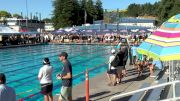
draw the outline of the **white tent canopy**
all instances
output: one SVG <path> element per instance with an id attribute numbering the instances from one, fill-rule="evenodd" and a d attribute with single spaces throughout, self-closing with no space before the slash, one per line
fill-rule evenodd
<path id="1" fill-rule="evenodd" d="M 20 34 L 20 33 L 14 30 L 7 26 L 0 26 L 0 35 L 7 35 L 16 34 Z"/>

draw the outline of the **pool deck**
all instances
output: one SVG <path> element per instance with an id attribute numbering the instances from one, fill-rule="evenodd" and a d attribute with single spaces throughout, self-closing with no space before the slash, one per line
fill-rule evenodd
<path id="1" fill-rule="evenodd" d="M 153 85 L 155 84 L 154 79 L 149 77 L 149 73 L 148 70 L 145 70 L 141 78 L 137 78 L 137 73 L 135 68 L 132 67 L 134 66 L 128 66 L 126 67 L 128 71 L 128 76 L 123 78 L 122 83 L 118 85 L 114 86 L 108 86 L 107 83 L 106 73 L 104 73 L 100 74 L 93 78 L 89 80 L 90 84 L 90 101 L 108 101 L 111 96 L 122 93 L 131 91 L 136 90 L 144 83 L 151 83 L 149 84 Z M 73 101 L 85 101 L 85 82 L 82 83 L 74 87 L 73 88 L 72 95 L 73 93 Z M 55 95 L 55 97 L 54 101 L 57 101 L 58 97 L 58 95 Z M 124 100 L 121 101 L 125 101 L 125 98 Z"/>

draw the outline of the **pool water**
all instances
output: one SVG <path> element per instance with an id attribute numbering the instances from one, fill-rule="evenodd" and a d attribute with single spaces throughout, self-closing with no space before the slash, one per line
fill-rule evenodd
<path id="1" fill-rule="evenodd" d="M 111 46 L 99 45 L 40 45 L 36 46 L 32 46 L 15 48 L 3 49 L 0 50 L 0 72 L 1 72 L 5 73 L 7 80 L 7 85 L 11 86 L 11 87 L 15 88 L 17 97 L 17 99 L 23 99 L 29 101 L 41 101 L 44 97 L 39 93 L 40 89 L 40 85 L 38 80 L 37 77 L 39 70 L 43 65 L 42 66 L 42 61 L 44 57 L 49 57 L 51 64 L 53 67 L 53 95 L 59 93 L 60 89 L 61 80 L 56 80 L 56 76 L 55 75 L 60 72 L 61 72 L 62 63 L 60 62 L 58 58 L 58 54 L 59 54 L 63 51 L 67 52 L 69 54 L 68 58 L 70 61 L 72 65 L 73 73 L 73 86 L 75 86 L 81 83 L 85 80 L 85 76 L 83 72 L 88 68 L 89 70 L 89 77 L 91 78 L 105 71 L 107 67 L 107 62 L 110 55 Z"/>

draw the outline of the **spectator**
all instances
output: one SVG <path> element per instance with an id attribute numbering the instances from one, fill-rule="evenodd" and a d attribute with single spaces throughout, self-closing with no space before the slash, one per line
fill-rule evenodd
<path id="1" fill-rule="evenodd" d="M 151 62 L 149 67 L 150 71 L 150 77 L 155 77 L 153 74 L 153 70 L 155 69 L 162 70 L 163 68 L 162 62 L 159 60 L 153 60 L 152 65 Z"/>
<path id="2" fill-rule="evenodd" d="M 49 58 L 44 58 L 43 63 L 45 65 L 41 68 L 40 69 L 38 76 L 39 81 L 40 79 L 41 88 L 41 92 L 44 96 L 44 101 L 53 101 L 52 91 L 53 87 L 52 75 L 53 69 L 51 65 L 50 67 L 50 63 Z"/>
<path id="3" fill-rule="evenodd" d="M 125 75 L 126 77 L 127 73 L 126 68 L 125 68 L 128 58 L 128 48 L 127 43 L 124 43 L 121 48 L 121 52 L 122 51 L 124 55 L 123 56 L 123 75 Z"/>
<path id="4" fill-rule="evenodd" d="M 135 42 L 131 48 L 131 50 L 132 54 L 131 52 L 132 56 L 133 64 L 135 64 L 137 60 L 137 45 L 138 47 L 137 42 Z"/>
<path id="5" fill-rule="evenodd" d="M 16 97 L 15 90 L 13 88 L 9 87 L 5 84 L 6 82 L 6 78 L 4 74 L 5 73 L 0 73 L 0 101 L 16 101 Z"/>
<path id="6" fill-rule="evenodd" d="M 111 51 L 112 54 L 109 58 L 109 64 L 107 72 L 107 78 L 108 76 L 109 81 L 108 85 L 111 86 L 115 86 L 116 85 L 117 73 L 117 69 L 115 67 L 111 66 L 111 62 L 112 62 L 114 58 L 115 60 L 115 51 L 113 48 Z"/>
<path id="7" fill-rule="evenodd" d="M 63 65 L 62 70 L 62 74 L 57 74 L 57 79 L 62 79 L 62 84 L 61 93 L 59 97 L 58 101 L 72 101 L 72 66 L 68 59 L 67 60 L 68 54 L 66 52 L 62 52 L 59 56 L 60 61 L 62 61 Z"/>
<path id="8" fill-rule="evenodd" d="M 122 71 L 124 70 L 124 61 L 123 63 L 124 54 L 121 49 L 122 48 L 120 48 L 117 54 L 117 55 L 119 58 L 119 63 L 117 67 L 116 66 L 117 70 L 117 75 L 118 73 L 117 78 L 118 78 L 117 83 L 120 83 L 123 77 Z"/>

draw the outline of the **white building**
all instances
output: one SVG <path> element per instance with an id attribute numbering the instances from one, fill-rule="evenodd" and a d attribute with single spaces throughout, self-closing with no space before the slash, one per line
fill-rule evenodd
<path id="1" fill-rule="evenodd" d="M 53 25 L 53 23 L 45 23 L 45 25 L 44 30 L 48 32 L 56 30 L 55 29 Z"/>
<path id="2" fill-rule="evenodd" d="M 6 25 L 15 30 L 21 32 L 35 32 L 39 30 L 39 29 L 43 30 L 44 28 L 44 23 L 45 22 L 36 20 L 30 19 L 32 20 L 23 19 L 11 18 L 7 18 L 6 21 Z"/>
<path id="3" fill-rule="evenodd" d="M 119 25 L 133 26 L 139 26 L 146 27 L 150 27 L 154 28 L 155 26 L 155 19 L 151 19 L 139 18 L 121 18 L 119 21 Z"/>

